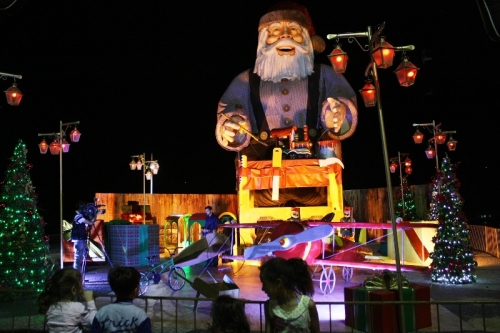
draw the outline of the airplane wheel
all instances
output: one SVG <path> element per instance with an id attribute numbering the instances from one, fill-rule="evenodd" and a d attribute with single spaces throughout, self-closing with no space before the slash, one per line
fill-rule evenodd
<path id="1" fill-rule="evenodd" d="M 170 288 L 175 291 L 182 289 L 184 287 L 186 280 L 185 282 L 186 275 L 183 269 L 179 267 L 172 267 L 170 271 L 168 276 L 168 280 L 167 281 Z"/>
<path id="2" fill-rule="evenodd" d="M 140 273 L 141 275 L 139 287 L 139 294 L 140 296 L 144 295 L 147 291 L 148 290 L 150 281 L 145 273 Z"/>
<path id="3" fill-rule="evenodd" d="M 334 268 L 330 266 L 331 267 L 323 267 L 320 278 L 320 289 L 323 293 L 324 294 L 329 294 L 333 293 L 334 288 L 336 280 Z"/>
<path id="4" fill-rule="evenodd" d="M 342 270 L 342 276 L 345 282 L 346 280 L 346 282 L 350 281 L 353 276 L 353 268 L 351 267 L 343 267 Z"/>

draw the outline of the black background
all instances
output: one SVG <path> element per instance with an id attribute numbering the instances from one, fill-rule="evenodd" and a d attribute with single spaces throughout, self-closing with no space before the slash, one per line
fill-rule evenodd
<path id="1" fill-rule="evenodd" d="M 259 19 L 275 1 L 232 0 L 203 2 L 177 1 L 79 1 L 18 1 L 11 8 L 0 11 L 0 71 L 24 75 L 17 83 L 24 95 L 20 107 L 12 107 L 0 98 L 0 171 L 5 171 L 17 140 L 21 139 L 28 145 L 28 159 L 34 166 L 30 175 L 39 196 L 38 209 L 48 224 L 48 234 L 59 229 L 59 160 L 57 156 L 39 154 L 37 145 L 41 140 L 37 133 L 59 132 L 59 122 L 80 121 L 81 139 L 63 157 L 64 219 L 71 220 L 77 200 L 92 201 L 95 192 L 142 193 L 142 173 L 129 170 L 130 156 L 143 153 L 158 160 L 161 169 L 154 179 L 154 193 L 235 193 L 233 154 L 220 148 L 214 138 L 216 104 L 234 76 L 254 65 L 257 42 L 257 28 Z M 413 173 L 409 178 L 409 184 L 428 184 L 435 171 L 435 162 L 425 157 L 426 144 L 413 144 L 414 123 L 442 122 L 442 130 L 456 130 L 457 151 L 448 153 L 453 163 L 461 162 L 456 175 L 462 184 L 460 191 L 465 200 L 464 210 L 472 221 L 479 212 L 496 210 L 498 199 L 497 127 L 500 45 L 488 38 L 475 1 L 355 1 L 305 1 L 317 33 L 327 41 L 327 48 L 315 61 L 328 63 L 327 55 L 333 48 L 334 42 L 326 39 L 326 34 L 365 31 L 386 22 L 383 34 L 393 46 L 413 44 L 416 50 L 407 53 L 411 62 L 420 68 L 415 85 L 408 88 L 400 87 L 393 72 L 402 58 L 398 52 L 393 67 L 379 71 L 385 132 L 390 158 L 400 152 L 409 153 L 413 163 Z M 359 95 L 359 124 L 355 134 L 343 142 L 344 190 L 386 187 L 380 126 L 377 108 L 365 108 Z M 369 57 L 357 44 L 341 39 L 342 47 L 350 56 L 346 77 L 357 92 L 363 86 Z M 11 84 L 11 79 L 0 82 L 3 91 Z M 439 147 L 439 157 L 445 156 L 446 146 Z M 391 180 L 394 185 L 400 184 L 397 173 Z M 12 1 L 1 0 L 2 8 Z M 364 46 L 368 40 L 360 38 L 359 42 Z"/>

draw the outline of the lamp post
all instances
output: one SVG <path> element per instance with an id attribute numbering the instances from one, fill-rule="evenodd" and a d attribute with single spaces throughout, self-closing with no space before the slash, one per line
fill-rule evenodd
<path id="1" fill-rule="evenodd" d="M 403 166 L 406 175 L 410 175 L 413 170 L 411 166 L 412 162 L 409 158 L 407 153 L 400 153 L 398 150 L 398 156 L 390 158 L 390 172 L 394 174 L 399 165 L 400 186 L 401 192 L 402 214 L 402 220 L 405 221 L 406 212 L 405 203 L 404 196 L 405 198 L 405 193 L 403 185 Z M 402 235 L 401 242 L 401 260 L 404 265 L 404 255 L 405 251 L 404 246 L 404 231 L 400 234 Z M 402 160 L 405 156 L 407 159 Z"/>
<path id="2" fill-rule="evenodd" d="M 153 154 L 151 154 L 151 159 L 150 161 L 146 161 L 146 164 L 149 170 L 147 170 L 145 174 L 145 178 L 148 180 L 150 180 L 150 194 L 153 194 L 153 179 L 155 175 L 157 175 L 159 168 L 159 162 L 158 164 L 157 160 L 153 160 Z"/>
<path id="3" fill-rule="evenodd" d="M 410 154 L 406 153 L 400 153 L 398 150 L 398 156 L 396 157 L 391 157 L 390 160 L 390 166 L 389 168 L 391 173 L 395 173 L 395 172 L 399 165 L 399 170 L 400 184 L 402 196 L 401 198 L 402 200 L 403 218 L 404 220 L 405 214 L 404 194 L 403 187 L 403 165 L 406 174 L 409 175 L 412 173 L 411 161 L 408 156 Z M 402 161 L 402 160 L 405 156 L 407 158 L 406 159 Z"/>
<path id="4" fill-rule="evenodd" d="M 64 123 L 60 120 L 59 125 L 59 132 L 47 133 L 39 133 L 38 136 L 47 137 L 45 136 L 53 137 L 53 142 L 48 146 L 44 138 L 39 145 L 40 153 L 45 155 L 49 149 L 52 155 L 59 155 L 59 174 L 60 204 L 60 268 L 62 269 L 64 265 L 63 236 L 63 177 L 62 179 L 63 171 L 62 157 L 64 153 L 69 152 L 70 145 L 66 140 L 66 134 L 69 127 L 74 126 L 73 130 L 71 131 L 69 135 L 71 142 L 79 142 L 81 134 L 77 129 L 75 125 L 79 124 L 79 121 Z"/>
<path id="5" fill-rule="evenodd" d="M 158 173 L 159 167 L 159 163 L 155 160 L 153 160 L 153 154 L 151 154 L 151 160 L 147 161 L 145 159 L 145 153 L 132 156 L 132 160 L 129 164 L 131 170 L 143 170 L 143 215 L 144 213 L 143 220 L 143 224 L 145 224 L 146 214 L 146 202 L 145 179 L 150 180 L 150 194 L 153 194 L 153 177 Z"/>
<path id="6" fill-rule="evenodd" d="M 414 123 L 413 126 L 418 128 L 413 136 L 413 139 L 416 144 L 422 143 L 424 137 L 423 133 L 419 131 L 419 127 L 421 126 L 427 129 L 431 132 L 433 136 L 428 140 L 429 145 L 425 152 L 428 159 L 435 158 L 436 167 L 436 171 L 440 170 L 439 169 L 438 150 L 438 144 L 444 144 L 446 141 L 446 134 L 452 134 L 456 133 L 456 131 L 442 131 L 440 127 L 442 123 L 436 124 L 434 120 L 430 123 L 422 123 L 420 124 Z M 451 135 L 450 136 L 446 144 L 449 151 L 455 151 L 457 143 L 457 141 L 453 139 Z M 430 126 L 433 126 L 431 131 Z M 434 143 L 432 148 L 431 143 Z"/>
<path id="7" fill-rule="evenodd" d="M 398 67 L 395 73 L 401 86 L 406 87 L 411 86 L 414 82 L 418 69 L 409 62 L 405 55 L 406 51 L 415 50 L 413 45 L 394 47 L 385 41 L 385 37 L 381 35 L 386 23 L 382 23 L 377 31 L 372 36 L 372 29 L 369 25 L 366 31 L 351 33 L 328 34 L 326 39 L 336 39 L 338 44 L 339 39 L 346 37 L 351 44 L 354 40 L 364 52 L 369 52 L 370 56 L 370 61 L 365 71 L 365 77 L 369 78 L 369 72 L 373 79 L 373 86 L 370 79 L 360 92 L 367 107 L 377 105 L 383 150 L 386 178 L 389 198 L 393 198 L 392 187 L 390 175 L 389 162 L 383 117 L 380 87 L 377 70 L 377 67 L 382 68 L 389 68 L 392 64 L 395 51 L 403 51 L 403 60 L 406 64 Z M 398 243 L 396 236 L 394 242 L 395 257 L 398 280 L 398 291 L 400 299 L 403 299 L 400 261 Z M 395 213 L 393 200 L 389 200 L 389 207 L 393 234 L 397 235 L 397 230 L 395 222 Z M 404 313 L 403 306 L 400 306 L 400 316 L 401 320 L 400 325 L 401 332 L 405 332 Z M 358 42 L 357 38 L 366 37 L 369 41 L 368 45 L 364 47 Z M 337 71 L 335 59 L 330 58 L 334 70 Z M 345 70 L 347 64 L 343 63 L 341 70 Z M 401 70 L 405 71 L 406 75 L 401 75 Z M 338 56 L 339 51 L 333 56 Z"/>
<path id="8" fill-rule="evenodd" d="M 14 81 L 11 87 L 4 91 L 6 95 L 8 105 L 17 106 L 20 104 L 23 95 L 17 86 L 16 81 L 16 79 L 22 79 L 22 75 L 0 72 L 0 79 L 6 80 L 8 76 L 9 77 L 14 79 Z"/>

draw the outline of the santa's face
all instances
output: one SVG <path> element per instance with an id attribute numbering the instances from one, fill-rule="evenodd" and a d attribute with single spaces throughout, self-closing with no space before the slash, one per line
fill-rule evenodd
<path id="1" fill-rule="evenodd" d="M 272 45 L 276 43 L 281 39 L 285 39 L 293 42 L 288 45 L 285 44 L 276 46 L 276 50 L 280 56 L 295 55 L 295 43 L 302 44 L 304 40 L 302 31 L 302 27 L 297 23 L 292 21 L 283 21 L 281 22 L 273 23 L 268 27 L 267 31 L 268 36 L 266 40 L 267 45 Z"/>
<path id="2" fill-rule="evenodd" d="M 261 80 L 266 81 L 278 82 L 284 79 L 288 79 L 292 80 L 305 78 L 312 73 L 314 58 L 312 45 L 308 31 L 297 22 L 293 21 L 282 21 L 273 23 L 259 32 L 259 42 L 256 63 L 254 70 L 261 78 Z"/>

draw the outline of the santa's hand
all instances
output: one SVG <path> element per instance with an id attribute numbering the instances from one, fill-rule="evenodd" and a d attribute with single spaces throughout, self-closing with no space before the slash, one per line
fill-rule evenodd
<path id="1" fill-rule="evenodd" d="M 339 132 L 344 121 L 346 116 L 346 105 L 338 100 L 329 97 L 326 102 L 329 104 L 329 108 L 325 112 L 325 123 L 328 129 L 332 129 L 335 133 Z"/>
<path id="2" fill-rule="evenodd" d="M 221 135 L 223 140 L 222 141 L 223 145 L 227 146 L 229 143 L 233 143 L 235 140 L 235 136 L 239 133 L 245 133 L 244 129 L 246 129 L 246 122 L 244 121 L 229 121 L 229 120 L 224 123 L 224 127 L 223 131 Z"/>

